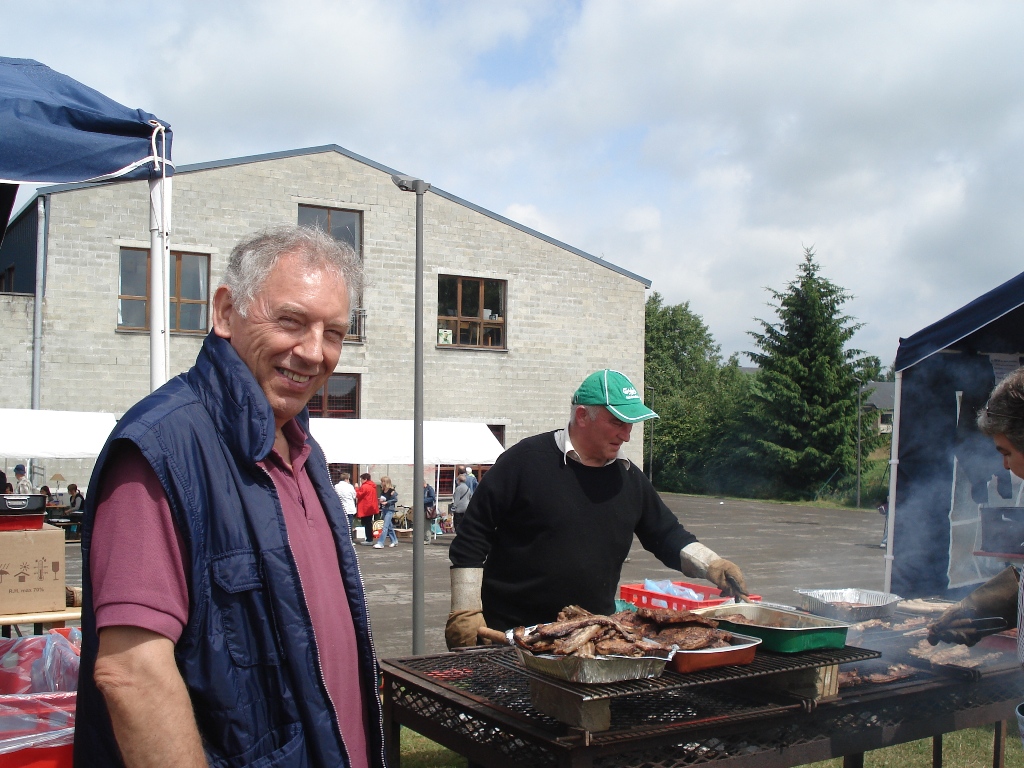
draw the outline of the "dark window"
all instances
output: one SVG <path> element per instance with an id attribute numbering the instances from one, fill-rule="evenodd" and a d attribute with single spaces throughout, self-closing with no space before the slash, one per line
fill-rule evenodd
<path id="1" fill-rule="evenodd" d="M 172 252 L 169 286 L 170 308 L 170 327 L 172 331 L 202 333 L 208 331 L 208 311 L 209 255 Z M 144 330 L 149 328 L 149 283 L 150 255 L 149 250 L 122 248 L 120 254 L 118 309 L 118 328 Z"/>
<path id="2" fill-rule="evenodd" d="M 498 280 L 441 275 L 438 279 L 438 303 L 437 346 L 452 346 L 506 349 L 505 318 L 506 281 Z"/>
<path id="3" fill-rule="evenodd" d="M 502 446 L 504 449 L 505 445 L 505 425 L 487 425 L 494 436 Z"/>
<path id="4" fill-rule="evenodd" d="M 310 417 L 329 418 L 359 418 L 360 394 L 360 376 L 356 374 L 333 374 L 323 388 L 312 397 L 308 404 Z"/>
<path id="5" fill-rule="evenodd" d="M 362 212 L 305 205 L 298 205 L 298 225 L 313 228 L 318 228 L 338 241 L 347 243 L 352 248 L 358 257 L 362 260 Z M 357 305 L 351 309 L 350 327 L 345 341 L 362 341 L 365 337 L 366 312 L 362 307 L 362 295 L 357 298 Z"/>
<path id="6" fill-rule="evenodd" d="M 311 228 L 315 227 L 330 235 L 336 240 L 347 243 L 361 259 L 362 257 L 361 247 L 362 231 L 361 212 L 304 205 L 298 205 L 298 225 Z"/>
<path id="7" fill-rule="evenodd" d="M 886 425 L 893 425 L 893 413 L 889 412 L 885 412 L 880 415 L 880 423 Z"/>
<path id="8" fill-rule="evenodd" d="M 14 292 L 14 279 L 15 267 L 11 266 L 0 272 L 0 292 Z"/>

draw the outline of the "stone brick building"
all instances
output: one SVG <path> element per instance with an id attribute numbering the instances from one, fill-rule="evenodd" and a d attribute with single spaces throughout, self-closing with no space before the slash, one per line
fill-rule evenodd
<path id="1" fill-rule="evenodd" d="M 645 279 L 436 188 L 425 195 L 425 415 L 428 420 L 483 421 L 509 446 L 525 436 L 565 424 L 572 390 L 587 373 L 604 366 L 623 370 L 642 387 Z M 180 167 L 174 177 L 171 251 L 174 257 L 170 354 L 172 373 L 191 366 L 209 324 L 208 301 L 220 279 L 229 251 L 241 236 L 266 226 L 289 223 L 317 223 L 353 244 L 363 260 L 368 281 L 327 396 L 313 400 L 314 415 L 374 418 L 413 418 L 415 195 L 399 190 L 390 179 L 395 171 L 334 145 Z M 40 368 L 40 408 L 123 412 L 149 391 L 147 182 L 112 182 L 94 185 L 58 185 L 38 190 L 45 201 L 45 271 Z M 0 304 L 0 407 L 28 408 L 31 402 L 33 296 L 2 292 Z M 15 220 L 0 253 L 0 270 L 34 263 L 38 225 L 35 200 Z M 410 467 L 369 467 L 374 476 L 390 472 L 407 504 L 412 480 Z M 46 466 L 85 484 L 89 466 Z M 628 450 L 633 460 L 642 461 L 642 434 L 637 429 Z M 26 291 L 24 280 L 11 283 Z"/>

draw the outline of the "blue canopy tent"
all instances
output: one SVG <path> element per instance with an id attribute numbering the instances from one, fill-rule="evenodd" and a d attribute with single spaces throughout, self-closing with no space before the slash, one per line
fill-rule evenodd
<path id="1" fill-rule="evenodd" d="M 1020 496 L 990 440 L 979 433 L 974 420 L 996 382 L 1020 365 L 1024 347 L 1024 272 L 908 338 L 901 339 L 895 363 L 896 379 L 892 447 L 893 471 L 890 476 L 889 535 L 884 588 L 906 597 L 940 594 L 956 598 L 1003 567 L 1000 560 L 973 554 L 980 549 L 979 505 L 1012 505 Z"/>
<path id="2" fill-rule="evenodd" d="M 0 57 L 0 244 L 6 230 L 19 184 L 93 182 L 114 179 L 148 179 L 150 183 L 151 213 L 150 220 L 152 261 L 150 295 L 166 297 L 164 302 L 151 302 L 151 385 L 158 385 L 167 379 L 166 320 L 168 313 L 166 290 L 169 255 L 171 151 L 172 135 L 168 124 L 141 110 L 129 109 L 98 92 L 33 60 Z M 38 372 L 43 280 L 45 265 L 40 241 L 36 263 L 36 292 L 33 361 L 33 407 L 38 408 Z M 45 195 L 38 200 L 41 211 L 45 204 Z"/>

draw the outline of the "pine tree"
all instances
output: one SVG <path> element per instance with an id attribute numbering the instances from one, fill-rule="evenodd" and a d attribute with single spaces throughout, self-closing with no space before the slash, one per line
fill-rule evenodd
<path id="1" fill-rule="evenodd" d="M 750 332 L 761 352 L 747 353 L 761 367 L 750 393 L 749 415 L 746 426 L 745 452 L 756 473 L 766 482 L 765 490 L 778 497 L 808 498 L 831 479 L 852 470 L 856 460 L 857 356 L 861 350 L 847 349 L 846 344 L 861 326 L 840 310 L 852 295 L 820 275 L 812 248 L 806 248 L 796 279 L 782 292 L 769 289 L 777 316 L 776 323 L 758 319 L 764 333 Z"/>
<path id="2" fill-rule="evenodd" d="M 735 359 L 723 367 L 719 348 L 701 317 L 691 311 L 688 304 L 665 305 L 660 294 L 654 292 L 646 302 L 645 383 L 652 390 L 645 394 L 645 401 L 657 411 L 660 417 L 656 424 L 645 424 L 645 430 L 654 427 L 655 483 L 660 490 L 700 492 L 707 490 L 709 464 L 721 439 L 728 412 L 735 399 L 732 395 L 738 371 Z"/>

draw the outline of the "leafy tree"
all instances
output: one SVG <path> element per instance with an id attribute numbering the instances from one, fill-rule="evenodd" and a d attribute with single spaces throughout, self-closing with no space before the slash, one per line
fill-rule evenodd
<path id="1" fill-rule="evenodd" d="M 655 291 L 646 301 L 645 381 L 650 390 L 645 399 L 661 417 L 654 426 L 654 480 L 659 489 L 688 492 L 703 492 L 709 482 L 709 472 L 715 453 L 722 441 L 740 372 L 735 358 L 723 367 L 719 347 L 701 318 L 690 310 L 688 303 L 665 306 L 662 296 Z"/>
<path id="2" fill-rule="evenodd" d="M 760 352 L 747 353 L 761 367 L 751 390 L 744 452 L 754 482 L 760 481 L 760 491 L 785 498 L 809 497 L 832 478 L 850 471 L 856 460 L 856 416 L 857 385 L 855 375 L 878 371 L 877 360 L 856 360 L 860 350 L 846 349 L 847 342 L 861 326 L 841 311 L 851 294 L 820 275 L 812 248 L 806 248 L 796 279 L 783 291 L 769 290 L 777 316 L 776 322 L 758 320 L 764 331 L 751 333 Z"/>

